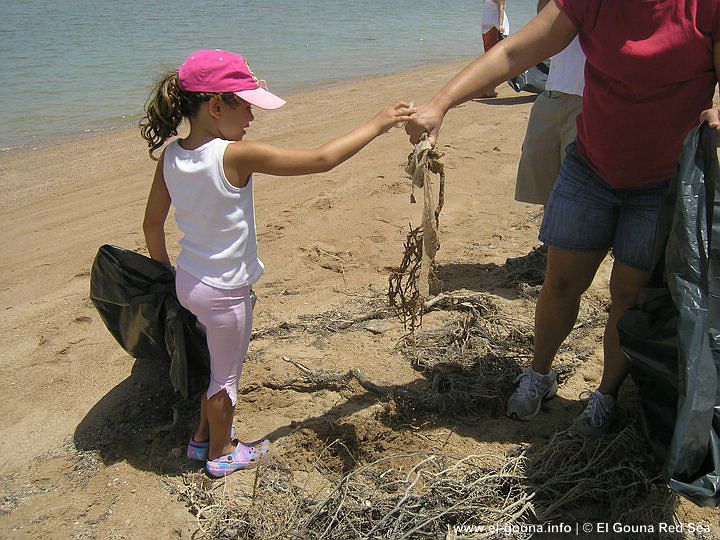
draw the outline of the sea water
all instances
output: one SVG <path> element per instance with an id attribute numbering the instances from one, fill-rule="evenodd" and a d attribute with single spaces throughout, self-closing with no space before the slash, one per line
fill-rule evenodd
<path id="1" fill-rule="evenodd" d="M 140 1 L 136 0 L 22 0 L 2 3 L 0 18 L 0 64 L 3 76 L 0 86 L 0 148 L 4 149 L 137 122 L 149 90 L 162 71 L 178 66 L 189 52 L 202 48 L 219 48 L 244 54 L 259 77 L 268 81 L 271 89 L 282 95 L 319 87 L 338 80 L 413 69 L 428 64 L 452 61 L 481 54 L 481 0 L 451 0 L 447 2 L 422 2 L 406 0 L 271 0 L 262 2 L 215 0 L 197 1 L 175 0 Z M 524 24 L 535 14 L 536 0 L 507 0 L 507 10 L 513 31 Z"/>

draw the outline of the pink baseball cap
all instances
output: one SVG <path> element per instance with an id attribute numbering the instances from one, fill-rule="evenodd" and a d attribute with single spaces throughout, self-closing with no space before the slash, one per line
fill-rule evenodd
<path id="1" fill-rule="evenodd" d="M 268 91 L 264 82 L 257 79 L 244 57 L 238 54 L 220 50 L 199 50 L 190 54 L 179 68 L 178 73 L 181 90 L 195 92 L 215 92 L 219 93 L 232 92 L 251 104 L 263 109 L 276 109 L 287 103 L 282 99 Z"/>

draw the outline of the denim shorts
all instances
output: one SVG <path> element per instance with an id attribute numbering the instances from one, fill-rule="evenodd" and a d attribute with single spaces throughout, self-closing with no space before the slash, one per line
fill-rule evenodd
<path id="1" fill-rule="evenodd" d="M 601 252 L 611 249 L 615 259 L 626 266 L 643 271 L 650 271 L 652 262 L 653 249 L 660 204 L 667 191 L 670 179 L 638 188 L 617 189 L 605 182 L 577 152 L 574 142 L 567 147 L 566 157 L 547 203 L 539 235 L 539 240 L 550 246 L 570 251 Z"/>

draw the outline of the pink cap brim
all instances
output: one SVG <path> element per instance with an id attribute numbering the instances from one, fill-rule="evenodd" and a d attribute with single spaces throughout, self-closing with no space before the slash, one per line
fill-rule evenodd
<path id="1" fill-rule="evenodd" d="M 253 90 L 246 90 L 235 92 L 235 94 L 251 104 L 260 108 L 270 110 L 277 109 L 284 105 L 287 102 L 270 92 L 262 88 L 258 88 Z"/>

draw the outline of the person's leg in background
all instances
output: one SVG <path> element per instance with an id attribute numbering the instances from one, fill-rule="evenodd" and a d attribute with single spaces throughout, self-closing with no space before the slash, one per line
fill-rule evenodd
<path id="1" fill-rule="evenodd" d="M 546 91 L 538 95 L 531 109 L 517 171 L 514 200 L 521 202 L 542 205 L 543 210 L 559 172 L 565 152 L 561 135 L 566 121 L 566 115 L 558 92 Z M 542 244 L 525 255 L 507 258 L 505 264 L 508 270 L 522 271 L 539 277 L 538 281 L 541 282 L 545 272 L 548 247 Z"/>
<path id="2" fill-rule="evenodd" d="M 484 52 L 486 53 L 493 47 L 501 40 L 500 33 L 497 27 L 494 26 L 482 34 Z M 498 93 L 495 88 L 491 88 L 484 92 L 480 97 L 483 98 L 493 98 L 498 96 Z"/>

